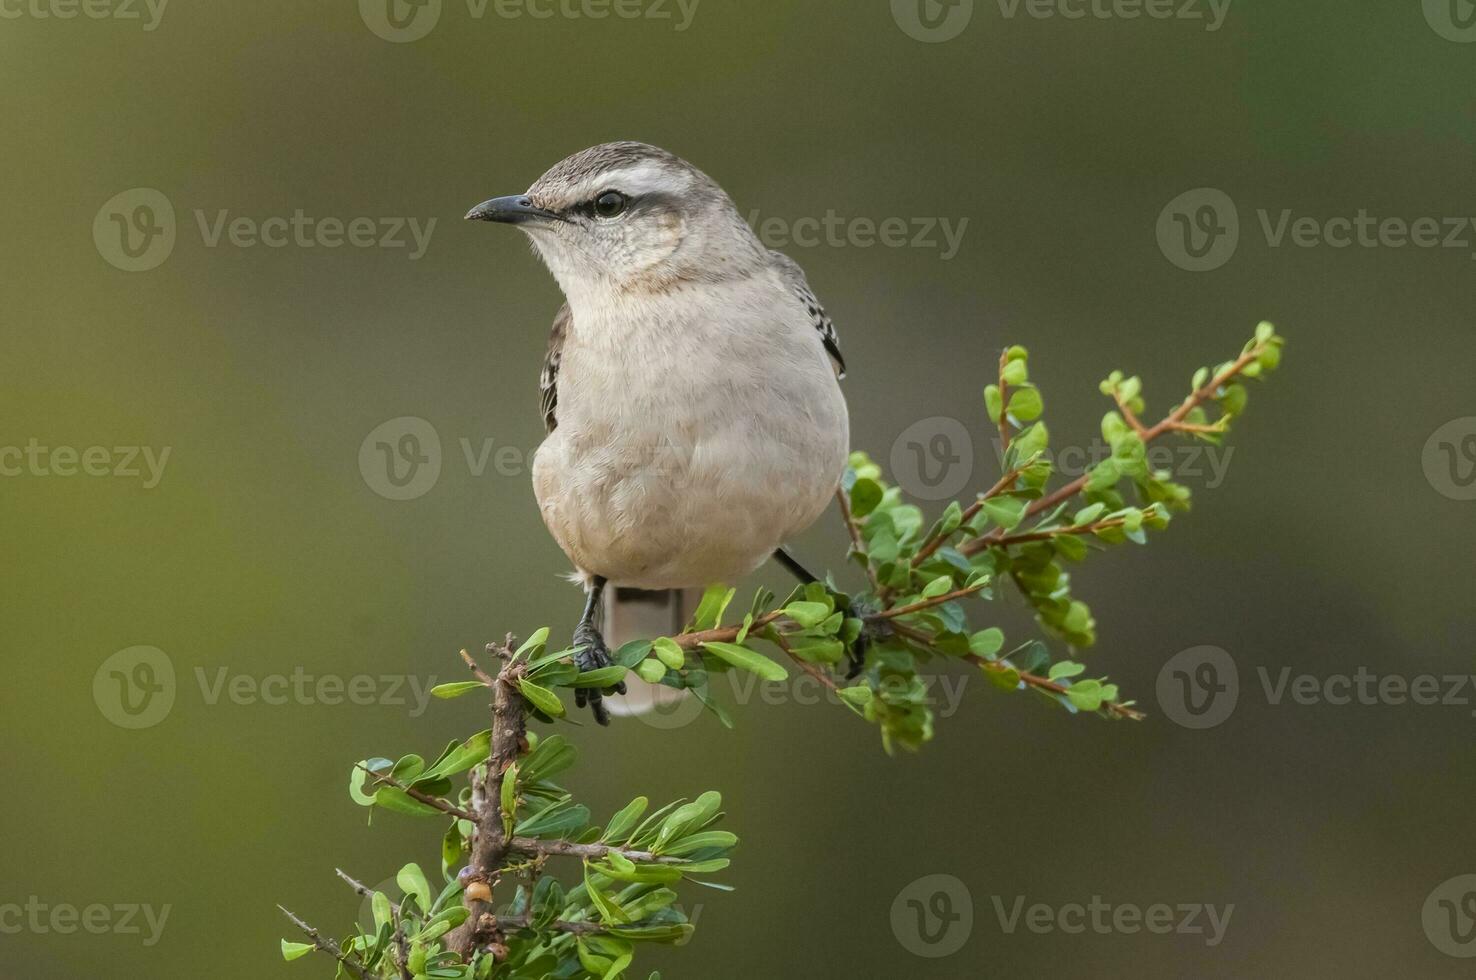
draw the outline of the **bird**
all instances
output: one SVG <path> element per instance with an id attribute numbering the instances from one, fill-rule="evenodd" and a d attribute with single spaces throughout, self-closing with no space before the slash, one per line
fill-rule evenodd
<path id="1" fill-rule="evenodd" d="M 849 456 L 849 412 L 839 383 L 846 371 L 836 329 L 796 261 L 763 245 L 720 184 L 686 160 L 647 142 L 621 141 L 592 146 L 555 164 L 522 194 L 492 198 L 472 208 L 466 219 L 512 225 L 524 232 L 565 296 L 554 319 L 539 384 L 546 438 L 533 456 L 533 487 L 542 518 L 585 591 L 584 609 L 573 636 L 574 661 L 583 672 L 612 663 L 599 618 L 605 591 L 678 595 L 680 590 L 738 581 L 772 557 L 805 583 L 816 580 L 784 547 L 822 515 L 838 490 Z M 588 704 L 598 724 L 610 723 L 603 697 L 627 693 L 624 684 L 575 692 L 578 707 Z"/>

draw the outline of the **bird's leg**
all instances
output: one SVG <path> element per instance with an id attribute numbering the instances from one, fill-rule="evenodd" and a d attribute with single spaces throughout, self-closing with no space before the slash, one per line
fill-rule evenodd
<path id="1" fill-rule="evenodd" d="M 789 553 L 787 549 L 782 546 L 775 551 L 773 556 L 776 561 L 783 566 L 803 584 L 807 585 L 820 580 L 807 570 Z"/>
<path id="2" fill-rule="evenodd" d="M 601 599 L 608 580 L 600 576 L 593 576 L 587 593 L 586 604 L 582 617 L 574 632 L 574 662 L 582 673 L 612 665 L 609 651 L 598 624 Z M 597 723 L 604 726 L 609 724 L 609 715 L 603 703 L 603 692 L 597 688 L 580 688 L 575 691 L 576 706 L 582 708 L 588 703 Z M 622 695 L 627 691 L 623 681 L 607 690 Z"/>
<path id="3" fill-rule="evenodd" d="M 851 648 L 847 648 L 848 669 L 845 679 L 854 680 L 864 668 L 865 654 L 873 638 L 864 631 Z M 792 573 L 802 584 L 806 585 L 820 581 L 790 554 L 782 545 L 773 554 L 774 559 Z"/>

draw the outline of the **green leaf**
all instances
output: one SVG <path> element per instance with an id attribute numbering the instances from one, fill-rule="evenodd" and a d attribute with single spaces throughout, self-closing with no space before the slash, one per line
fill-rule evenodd
<path id="1" fill-rule="evenodd" d="M 788 672 L 783 666 L 756 652 L 744 647 L 729 643 L 713 642 L 703 644 L 704 649 L 728 664 L 753 673 L 766 680 L 783 682 L 789 677 Z"/>
<path id="2" fill-rule="evenodd" d="M 570 768 L 577 760 L 577 752 L 574 746 L 561 735 L 554 734 L 541 740 L 536 747 L 518 763 L 524 784 L 531 784 L 551 777 Z"/>
<path id="3" fill-rule="evenodd" d="M 1035 387 L 1023 387 L 1012 390 L 1008 408 L 1011 416 L 1022 422 L 1030 422 L 1039 418 L 1043 411 L 1043 398 Z"/>
<path id="4" fill-rule="evenodd" d="M 375 793 L 368 790 L 368 786 L 375 780 L 365 769 L 378 773 L 388 773 L 393 767 L 393 761 L 385 758 L 374 758 L 361 761 L 351 770 L 349 791 L 354 802 L 361 806 L 372 806 L 376 804 Z"/>
<path id="5" fill-rule="evenodd" d="M 1020 523 L 1028 506 L 1028 502 L 1020 497 L 994 497 L 983 502 L 982 509 L 991 521 L 1006 531 L 1013 529 Z"/>
<path id="6" fill-rule="evenodd" d="M 504 773 L 500 789 L 500 807 L 504 836 L 511 836 L 514 826 L 516 810 L 516 795 L 518 766 L 515 762 Z"/>
<path id="7" fill-rule="evenodd" d="M 624 680 L 627 671 L 626 667 L 615 665 L 609 666 L 579 673 L 569 686 L 583 689 L 596 688 L 603 689 L 612 687 Z"/>
<path id="8" fill-rule="evenodd" d="M 521 678 L 518 683 L 519 690 L 524 698 L 538 710 L 551 717 L 557 718 L 565 716 L 566 710 L 564 705 L 557 695 L 550 690 L 532 682 L 525 678 Z"/>
<path id="9" fill-rule="evenodd" d="M 703 831 L 684 837 L 666 848 L 665 853 L 670 856 L 677 857 L 707 849 L 730 849 L 738 843 L 738 836 L 728 831 Z"/>
<path id="10" fill-rule="evenodd" d="M 694 628 L 698 630 L 712 629 L 718 626 L 729 604 L 736 593 L 736 589 L 718 585 L 707 587 L 702 597 L 693 618 Z"/>
<path id="11" fill-rule="evenodd" d="M 930 581 L 921 594 L 924 599 L 937 598 L 946 594 L 953 590 L 953 578 L 949 575 L 942 575 Z"/>
<path id="12" fill-rule="evenodd" d="M 1241 384 L 1232 384 L 1227 387 L 1220 399 L 1221 407 L 1228 416 L 1237 416 L 1243 413 L 1248 399 L 1248 390 Z"/>
<path id="13" fill-rule="evenodd" d="M 1063 661 L 1055 664 L 1049 669 L 1048 680 L 1055 681 L 1075 677 L 1085 672 L 1086 668 L 1084 664 L 1076 663 L 1069 661 Z"/>
<path id="14" fill-rule="evenodd" d="M 653 643 L 648 640 L 634 640 L 622 645 L 612 656 L 613 663 L 633 670 L 649 653 Z"/>
<path id="15" fill-rule="evenodd" d="M 468 681 L 438 685 L 431 690 L 432 696 L 442 699 L 453 699 L 481 688 L 486 688 L 481 681 Z"/>
<path id="16" fill-rule="evenodd" d="M 565 837 L 571 833 L 581 830 L 588 825 L 590 815 L 586 806 L 568 804 L 551 806 L 537 814 L 526 818 L 514 828 L 518 836 L 545 838 Z"/>
<path id="17" fill-rule="evenodd" d="M 998 628 L 990 628 L 973 634 L 969 640 L 969 648 L 972 653 L 986 659 L 993 659 L 1002 647 L 1005 639 L 1003 632 Z"/>
<path id="18" fill-rule="evenodd" d="M 1001 420 L 1003 407 L 1001 391 L 997 385 L 991 384 L 984 389 L 984 396 L 987 412 L 991 422 L 998 426 Z"/>
<path id="19" fill-rule="evenodd" d="M 289 942 L 285 939 L 281 941 L 281 951 L 284 960 L 290 962 L 298 959 L 314 951 L 315 947 L 308 944 Z"/>
<path id="20" fill-rule="evenodd" d="M 397 874 L 396 881 L 401 890 L 408 896 L 414 897 L 418 903 L 421 911 L 428 914 L 432 907 L 432 898 L 429 884 L 424 873 L 416 863 L 406 864 Z"/>
<path id="21" fill-rule="evenodd" d="M 532 652 L 546 644 L 550 631 L 547 626 L 536 631 L 515 651 L 514 660 Z"/>
<path id="22" fill-rule="evenodd" d="M 430 805 L 414 799 L 397 787 L 383 786 L 375 794 L 374 801 L 375 805 L 386 810 L 411 816 L 430 817 L 442 815 L 442 811 Z"/>
<path id="23" fill-rule="evenodd" d="M 790 603 L 783 611 L 787 616 L 803 627 L 810 628 L 818 625 L 831 615 L 831 608 L 824 603 L 803 601 Z"/>
<path id="24" fill-rule="evenodd" d="M 649 799 L 644 796 L 639 796 L 628 804 L 613 816 L 607 825 L 601 839 L 607 842 L 619 842 L 624 840 L 628 834 L 636 825 L 649 806 Z"/>
<path id="25" fill-rule="evenodd" d="M 863 518 L 872 513 L 882 500 L 884 492 L 878 481 L 868 478 L 858 478 L 850 491 L 851 510 L 854 518 Z"/>
<path id="26" fill-rule="evenodd" d="M 663 636 L 653 642 L 653 651 L 662 664 L 672 670 L 681 670 L 685 664 L 685 651 L 672 639 Z"/>
<path id="27" fill-rule="evenodd" d="M 649 684 L 659 684 L 667 674 L 668 668 L 663 662 L 655 659 L 647 659 L 638 664 L 635 669 L 638 675 Z"/>

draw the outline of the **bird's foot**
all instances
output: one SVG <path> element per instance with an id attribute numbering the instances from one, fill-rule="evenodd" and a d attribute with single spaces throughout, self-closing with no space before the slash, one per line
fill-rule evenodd
<path id="1" fill-rule="evenodd" d="M 883 642 L 894 635 L 887 620 L 868 620 L 860 634 L 846 652 L 848 671 L 844 678 L 848 681 L 853 680 L 861 674 L 865 667 L 867 654 L 873 644 Z M 880 605 L 860 600 L 853 600 L 849 614 L 864 619 L 880 611 Z"/>
<path id="2" fill-rule="evenodd" d="M 580 622 L 574 633 L 574 662 L 582 673 L 613 665 L 609 649 L 600 631 L 592 622 Z M 596 722 L 602 726 L 607 726 L 610 720 L 608 712 L 603 703 L 604 694 L 625 694 L 627 689 L 623 681 L 609 688 L 603 690 L 596 688 L 580 688 L 575 691 L 576 706 L 581 708 L 588 704 Z"/>

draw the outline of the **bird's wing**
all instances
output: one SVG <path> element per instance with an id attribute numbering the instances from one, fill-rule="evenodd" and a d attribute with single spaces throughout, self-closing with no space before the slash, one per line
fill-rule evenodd
<path id="1" fill-rule="evenodd" d="M 833 322 L 810 287 L 803 271 L 797 262 L 780 252 L 771 250 L 771 255 L 781 275 L 805 308 L 825 348 L 835 365 L 838 377 L 844 378 L 846 374 L 845 362 L 839 346 L 837 331 Z"/>
<path id="2" fill-rule="evenodd" d="M 541 410 L 548 434 L 552 434 L 557 426 L 556 414 L 557 404 L 557 384 L 563 346 L 572 316 L 570 308 L 566 302 L 559 310 L 552 326 L 547 350 L 540 377 Z"/>

